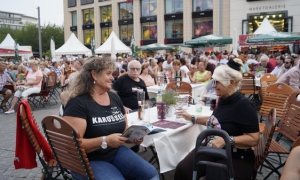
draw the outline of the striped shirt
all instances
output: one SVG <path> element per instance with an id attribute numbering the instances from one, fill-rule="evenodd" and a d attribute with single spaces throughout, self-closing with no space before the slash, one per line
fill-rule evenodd
<path id="1" fill-rule="evenodd" d="M 10 76 L 8 76 L 10 75 L 6 73 L 2 73 L 1 75 L 0 73 L 0 89 L 1 91 L 3 87 L 8 81 L 9 83 L 13 82 Z"/>

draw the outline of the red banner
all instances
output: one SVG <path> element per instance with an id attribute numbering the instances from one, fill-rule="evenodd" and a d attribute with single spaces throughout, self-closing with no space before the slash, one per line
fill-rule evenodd
<path id="1" fill-rule="evenodd" d="M 126 0 L 126 3 L 133 3 L 133 0 Z"/>

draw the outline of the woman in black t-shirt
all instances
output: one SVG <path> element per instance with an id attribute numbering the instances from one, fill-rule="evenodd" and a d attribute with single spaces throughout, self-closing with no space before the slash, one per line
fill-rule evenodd
<path id="1" fill-rule="evenodd" d="M 115 68 L 114 61 L 107 57 L 103 58 L 95 57 L 91 57 L 86 61 L 77 77 L 71 84 L 69 99 L 64 112 L 64 118 L 72 124 L 78 131 L 82 138 L 82 143 L 87 155 L 96 180 L 119 179 L 159 179 L 158 173 L 154 167 L 135 153 L 122 145 L 126 142 L 133 143 L 137 145 L 141 144 L 143 139 L 130 141 L 121 135 L 128 127 L 126 115 L 122 102 L 117 94 L 111 91 L 113 78 L 112 74 Z M 77 179 L 85 179 L 87 178 L 75 173 L 71 174 Z"/>
<path id="2" fill-rule="evenodd" d="M 216 95 L 220 97 L 218 105 L 211 117 L 203 117 L 205 116 L 195 117 L 184 111 L 181 115 L 187 120 L 192 120 L 193 123 L 196 123 L 209 126 L 211 128 L 217 128 L 226 131 L 230 136 L 232 147 L 232 158 L 234 173 L 234 179 L 249 180 L 252 178 L 254 163 L 254 153 L 251 147 L 256 146 L 259 140 L 259 130 L 257 113 L 254 107 L 247 98 L 242 95 L 238 91 L 242 78 L 242 70 L 243 64 L 240 59 L 230 59 L 227 65 L 223 65 L 216 68 L 212 77 L 213 79 L 213 87 L 216 91 Z M 193 158 L 195 151 L 193 150 L 177 165 L 174 179 L 188 179 L 186 180 L 192 179 L 193 163 Z M 223 148 L 225 145 L 224 138 L 218 137 L 209 142 L 210 147 Z M 202 160 L 218 162 L 225 162 L 220 159 L 206 156 L 201 156 L 200 159 Z M 205 166 L 199 166 L 197 179 L 202 176 L 205 176 L 206 170 Z"/>

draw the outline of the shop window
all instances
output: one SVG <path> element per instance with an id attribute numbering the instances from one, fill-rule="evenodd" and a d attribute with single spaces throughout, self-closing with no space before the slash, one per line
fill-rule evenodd
<path id="1" fill-rule="evenodd" d="M 289 23 L 286 19 L 286 12 L 267 12 L 269 13 L 259 14 L 253 15 L 253 14 L 248 16 L 248 23 L 247 27 L 245 24 L 245 28 L 247 28 L 247 33 L 249 33 L 250 34 L 255 32 L 261 24 L 262 23 L 264 18 L 268 18 L 269 21 L 272 26 L 279 32 L 289 32 L 289 30 L 287 29 L 285 29 L 284 25 L 288 24 L 289 26 L 291 23 L 291 22 Z"/>
<path id="2" fill-rule="evenodd" d="M 120 16 L 119 18 L 120 20 L 125 19 L 133 19 L 133 5 L 132 3 L 128 3 L 124 2 L 125 3 L 119 3 L 119 16 Z"/>
<path id="3" fill-rule="evenodd" d="M 131 24 L 129 25 L 120 25 L 120 38 L 122 42 L 127 42 L 131 41 L 131 39 L 133 32 L 133 25 Z"/>
<path id="4" fill-rule="evenodd" d="M 77 11 L 73 11 L 72 13 L 71 11 L 72 21 L 72 26 L 77 26 Z"/>
<path id="5" fill-rule="evenodd" d="M 194 13 L 196 11 L 213 10 L 213 0 L 193 0 L 193 9 Z"/>
<path id="6" fill-rule="evenodd" d="M 153 22 L 149 22 L 151 23 L 143 23 L 142 26 L 142 39 L 145 40 L 156 40 L 157 38 L 157 25 L 156 21 L 155 23 Z"/>
<path id="7" fill-rule="evenodd" d="M 84 32 L 84 44 L 86 45 L 90 45 L 92 36 L 94 36 L 94 30 L 92 29 L 88 29 L 90 30 L 86 30 L 82 31 Z"/>
<path id="8" fill-rule="evenodd" d="M 172 20 L 170 21 L 166 21 L 166 37 L 167 39 L 174 38 L 183 38 L 183 20 Z"/>
<path id="9" fill-rule="evenodd" d="M 157 14 L 157 0 L 142 0 L 142 6 L 141 4 L 142 10 L 141 8 L 142 17 L 149 16 L 156 16 Z"/>
<path id="10" fill-rule="evenodd" d="M 165 0 L 165 4 L 166 10 L 165 8 L 166 14 L 178 13 L 182 13 L 183 11 L 183 0 Z"/>
<path id="11" fill-rule="evenodd" d="M 102 45 L 108 38 L 112 31 L 112 28 L 110 27 L 105 27 L 107 28 L 102 28 L 101 31 L 101 40 L 102 44 L 101 42 Z"/>
<path id="12" fill-rule="evenodd" d="M 101 22 L 111 22 L 112 20 L 112 6 L 110 5 L 108 6 L 103 6 L 100 8 L 101 18 Z"/>
<path id="13" fill-rule="evenodd" d="M 206 18 L 201 18 L 193 19 L 193 36 L 196 37 L 208 35 L 213 33 L 213 24 L 212 17 L 208 17 Z"/>
<path id="14" fill-rule="evenodd" d="M 68 0 L 68 5 L 69 9 L 71 7 L 76 7 L 76 0 Z"/>
<path id="15" fill-rule="evenodd" d="M 83 10 L 83 23 L 84 25 L 89 24 L 94 24 L 94 10 L 92 7 L 91 9 L 87 9 Z"/>

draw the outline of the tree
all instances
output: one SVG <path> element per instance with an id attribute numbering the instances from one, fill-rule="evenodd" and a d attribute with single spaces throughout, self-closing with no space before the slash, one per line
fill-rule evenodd
<path id="1" fill-rule="evenodd" d="M 5 25 L 0 27 L 0 42 L 2 42 L 8 33 L 15 39 L 17 39 L 19 44 L 21 45 L 25 45 L 32 46 L 32 51 L 35 52 L 39 52 L 38 28 L 37 25 L 31 23 L 27 23 L 25 26 L 20 29 L 11 29 L 10 26 L 5 26 Z M 45 54 L 49 49 L 50 51 L 50 40 L 51 36 L 53 36 L 55 41 L 55 45 L 56 49 L 63 45 L 64 43 L 64 30 L 63 26 L 58 26 L 54 24 L 48 23 L 47 25 L 45 24 L 41 27 L 42 43 L 42 53 Z"/>

